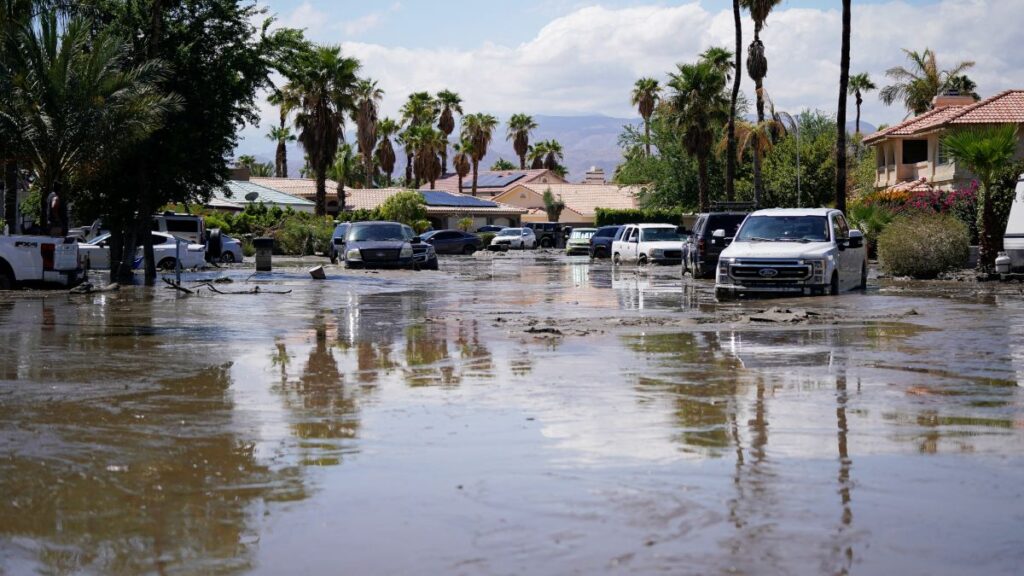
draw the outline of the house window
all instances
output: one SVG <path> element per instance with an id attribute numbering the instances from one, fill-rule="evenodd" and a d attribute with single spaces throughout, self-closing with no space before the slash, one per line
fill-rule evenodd
<path id="1" fill-rule="evenodd" d="M 876 167 L 882 168 L 886 165 L 885 159 L 885 155 L 886 157 L 884 146 L 877 146 L 876 149 Z"/>
<path id="2" fill-rule="evenodd" d="M 915 164 L 920 162 L 924 162 L 928 160 L 928 144 L 927 140 L 903 140 L 903 164 Z"/>
<path id="3" fill-rule="evenodd" d="M 937 159 L 937 164 L 944 165 L 951 164 L 953 160 L 949 153 L 948 148 L 945 143 L 941 138 L 939 141 Z"/>

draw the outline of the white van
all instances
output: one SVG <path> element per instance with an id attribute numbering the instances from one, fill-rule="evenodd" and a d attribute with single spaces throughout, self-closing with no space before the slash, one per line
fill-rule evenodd
<path id="1" fill-rule="evenodd" d="M 1004 250 L 1011 261 L 1011 272 L 1018 272 L 1024 270 L 1024 173 L 1019 178 L 1015 191 L 1015 195 L 1004 236 Z"/>

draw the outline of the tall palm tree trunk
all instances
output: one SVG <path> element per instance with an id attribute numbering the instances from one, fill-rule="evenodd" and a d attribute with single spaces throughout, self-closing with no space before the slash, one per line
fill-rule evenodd
<path id="1" fill-rule="evenodd" d="M 526 154 L 519 154 L 520 164 L 520 170 L 525 170 L 526 168 Z"/>
<path id="2" fill-rule="evenodd" d="M 730 103 L 730 113 L 727 130 L 728 130 L 726 178 L 726 199 L 731 202 L 735 199 L 736 155 L 737 146 L 735 128 L 737 102 L 742 76 L 741 69 L 742 31 L 741 14 L 739 0 L 733 0 L 733 9 L 735 33 L 735 57 L 734 78 Z"/>
<path id="3" fill-rule="evenodd" d="M 460 174 L 458 174 L 458 192 L 461 194 L 463 190 L 463 176 Z"/>
<path id="4" fill-rule="evenodd" d="M 275 176 L 279 178 L 287 178 L 287 165 L 285 144 L 283 140 L 279 140 L 275 156 Z"/>
<path id="5" fill-rule="evenodd" d="M 856 116 L 855 133 L 859 135 L 861 133 L 860 126 L 861 111 L 862 99 L 861 93 L 858 89 L 855 94 L 856 102 Z"/>
<path id="6" fill-rule="evenodd" d="M 474 157 L 472 164 L 472 170 L 473 174 L 472 181 L 472 187 L 471 191 L 473 196 L 476 196 L 477 192 L 478 174 L 479 159 Z"/>
<path id="7" fill-rule="evenodd" d="M 645 137 L 645 151 L 648 158 L 651 156 L 650 135 L 650 117 L 644 117 Z"/>
<path id="8" fill-rule="evenodd" d="M 441 161 L 441 175 L 443 176 L 448 173 L 447 166 L 447 162 L 448 158 L 447 153 L 447 140 L 445 140 L 444 146 L 440 153 Z"/>
<path id="9" fill-rule="evenodd" d="M 320 216 L 326 216 L 326 170 L 319 166 L 315 173 L 315 215 Z"/>
<path id="10" fill-rule="evenodd" d="M 339 214 L 345 210 L 346 194 L 344 186 L 345 186 L 344 182 L 338 180 L 336 188 L 336 197 L 338 204 L 338 212 Z"/>
<path id="11" fill-rule="evenodd" d="M 708 190 L 709 186 L 708 161 L 706 153 L 702 153 L 698 155 L 698 168 L 699 208 L 700 212 L 704 212 L 708 211 Z"/>
<path id="12" fill-rule="evenodd" d="M 363 160 L 365 175 L 365 188 L 370 189 L 374 187 L 373 184 L 374 170 L 372 156 L 370 152 L 364 154 Z"/>
<path id="13" fill-rule="evenodd" d="M 846 118 L 847 94 L 849 79 L 851 20 L 851 0 L 843 0 L 843 19 L 841 57 L 840 89 L 837 116 L 836 169 L 835 194 L 835 205 L 837 209 L 846 212 L 847 165 L 846 136 Z"/>
<path id="14" fill-rule="evenodd" d="M 4 218 L 12 235 L 21 231 L 17 229 L 17 211 L 18 181 L 17 164 L 13 161 L 7 161 L 4 166 Z"/>
<path id="15" fill-rule="evenodd" d="M 406 187 L 413 179 L 413 153 L 407 153 L 407 163 L 405 169 L 405 173 Z"/>
<path id="16" fill-rule="evenodd" d="M 994 261 L 998 254 L 1001 238 L 997 237 L 996 233 L 995 214 L 992 199 L 991 182 L 985 181 L 981 184 L 980 196 L 981 208 L 979 232 L 980 236 L 979 268 L 986 271 L 992 271 L 994 267 Z"/>

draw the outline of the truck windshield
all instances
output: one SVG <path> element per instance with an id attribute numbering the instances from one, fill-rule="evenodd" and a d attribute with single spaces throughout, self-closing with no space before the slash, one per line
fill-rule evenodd
<path id="1" fill-rule="evenodd" d="M 523 229 L 517 228 L 507 228 L 500 231 L 497 235 L 502 237 L 513 236 L 519 236 Z"/>
<path id="2" fill-rule="evenodd" d="M 646 228 L 642 229 L 641 234 L 642 236 L 641 241 L 645 242 L 666 241 L 680 241 L 681 237 L 676 228 Z"/>
<path id="3" fill-rule="evenodd" d="M 596 229 L 580 229 L 574 230 L 571 234 L 570 239 L 588 239 L 595 235 Z"/>
<path id="4" fill-rule="evenodd" d="M 377 241 L 402 241 L 410 239 L 405 232 L 404 227 L 398 224 L 373 224 L 369 225 L 357 225 L 350 228 L 348 242 Z"/>
<path id="5" fill-rule="evenodd" d="M 828 221 L 826 216 L 750 216 L 745 221 L 736 238 L 740 242 L 755 242 L 762 241 L 777 242 L 781 241 L 804 242 L 826 242 L 830 240 Z"/>

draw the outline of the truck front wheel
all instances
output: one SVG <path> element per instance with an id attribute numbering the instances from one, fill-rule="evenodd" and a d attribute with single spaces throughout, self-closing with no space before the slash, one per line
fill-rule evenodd
<path id="1" fill-rule="evenodd" d="M 838 272 L 834 272 L 832 276 L 829 290 L 829 294 L 833 296 L 839 295 L 839 277 Z"/>
<path id="2" fill-rule="evenodd" d="M 15 285 L 15 280 L 12 273 L 8 270 L 0 262 L 0 291 L 14 290 Z"/>

